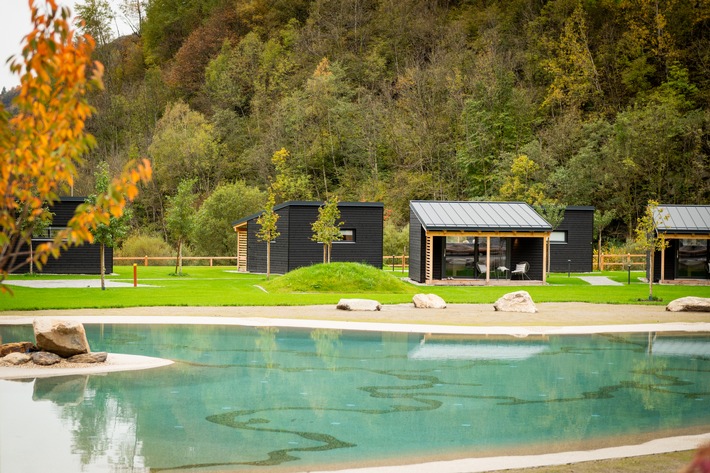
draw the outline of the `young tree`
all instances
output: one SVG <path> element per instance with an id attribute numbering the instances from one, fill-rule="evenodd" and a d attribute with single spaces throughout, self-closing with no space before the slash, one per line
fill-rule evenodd
<path id="1" fill-rule="evenodd" d="M 257 234 L 258 239 L 265 242 L 267 246 L 267 274 L 266 279 L 270 279 L 270 269 L 271 257 L 270 248 L 271 242 L 280 236 L 280 234 L 277 230 L 277 222 L 280 216 L 274 211 L 275 201 L 275 197 L 272 189 L 269 188 L 266 208 L 262 214 L 257 218 L 257 224 L 261 226 Z"/>
<path id="2" fill-rule="evenodd" d="M 151 165 L 146 159 L 136 167 L 127 167 L 119 178 L 113 180 L 105 193 L 98 195 L 94 205 L 84 204 L 80 206 L 66 228 L 56 232 L 51 242 L 42 243 L 30 254 L 31 237 L 37 225 L 41 223 L 44 208 L 57 201 L 64 190 L 73 185 L 82 156 L 94 146 L 94 139 L 85 131 L 85 123 L 93 111 L 86 97 L 87 91 L 102 87 L 101 79 L 103 67 L 90 59 L 95 43 L 89 35 L 77 36 L 71 25 L 71 15 L 68 8 L 58 6 L 54 0 L 48 0 L 40 6 L 29 0 L 33 30 L 25 37 L 21 57 L 10 59 L 10 70 L 20 76 L 20 90 L 13 102 L 18 111 L 11 119 L 0 105 L 0 153 L 2 157 L 0 187 L 0 279 L 32 260 L 39 268 L 51 256 L 57 257 L 61 251 L 71 246 L 93 241 L 92 230 L 100 223 L 107 223 L 111 216 L 120 217 L 127 202 L 136 198 L 139 182 L 147 182 L 151 176 Z"/>
<path id="3" fill-rule="evenodd" d="M 192 193 L 197 179 L 189 179 L 183 180 L 179 183 L 176 195 L 168 198 L 168 207 L 165 218 L 166 222 L 166 226 L 169 234 L 176 244 L 177 254 L 175 274 L 182 277 L 182 257 L 183 245 L 188 241 L 194 230 L 196 220 L 195 207 L 196 196 Z"/>
<path id="4" fill-rule="evenodd" d="M 318 210 L 319 216 L 317 220 L 312 224 L 313 235 L 311 239 L 313 241 L 319 242 L 323 244 L 323 263 L 331 263 L 332 242 L 342 240 L 342 235 L 340 231 L 340 226 L 344 224 L 340 220 L 340 212 L 338 208 L 339 201 L 336 195 L 326 201 Z"/>
<path id="5" fill-rule="evenodd" d="M 649 301 L 653 300 L 654 261 L 654 253 L 664 249 L 669 245 L 663 236 L 658 234 L 656 225 L 669 217 L 663 214 L 663 210 L 658 208 L 659 204 L 656 200 L 649 200 L 643 216 L 638 219 L 635 231 L 636 236 L 635 241 L 639 249 L 645 251 L 650 256 L 648 273 L 649 291 Z"/>
<path id="6" fill-rule="evenodd" d="M 99 223 L 92 231 L 95 241 L 100 244 L 100 269 L 101 289 L 105 291 L 105 248 L 115 246 L 118 240 L 125 237 L 129 229 L 129 222 L 132 215 L 128 209 L 119 217 L 110 216 L 108 223 Z M 95 203 L 98 195 L 105 193 L 108 188 L 110 182 L 110 178 L 107 163 L 104 162 L 100 164 L 96 174 L 95 193 L 87 198 L 87 203 L 91 204 Z"/>

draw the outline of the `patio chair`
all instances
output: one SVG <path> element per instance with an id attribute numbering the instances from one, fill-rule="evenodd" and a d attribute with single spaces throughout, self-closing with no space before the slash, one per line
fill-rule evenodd
<path id="1" fill-rule="evenodd" d="M 514 275 L 519 275 L 521 280 L 525 278 L 529 279 L 530 281 L 530 277 L 527 274 L 527 273 L 529 269 L 529 263 L 525 261 L 517 264 L 516 265 L 515 269 L 511 271 L 511 279 L 512 279 L 516 276 Z"/>
<path id="2" fill-rule="evenodd" d="M 487 269 L 486 265 L 481 263 L 477 263 L 477 268 L 479 275 L 485 277 L 485 276 L 487 273 Z"/>

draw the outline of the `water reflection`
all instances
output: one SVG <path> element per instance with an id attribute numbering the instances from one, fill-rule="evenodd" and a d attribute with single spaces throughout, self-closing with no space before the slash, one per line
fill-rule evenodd
<path id="1" fill-rule="evenodd" d="M 17 455 L 23 437 L 33 436 L 34 447 L 48 450 L 59 466 L 54 471 L 197 471 L 216 467 L 237 471 L 271 471 L 294 466 L 303 469 L 336 462 L 351 463 L 412 455 L 470 455 L 521 444 L 565 442 L 571 448 L 585 448 L 593 438 L 710 425 L 710 359 L 703 350 L 710 342 L 708 336 L 680 337 L 663 335 L 565 336 L 531 338 L 517 341 L 510 337 L 444 337 L 427 335 L 379 333 L 362 334 L 330 330 L 240 329 L 228 327 L 175 327 L 87 326 L 90 343 L 95 350 L 160 356 L 176 360 L 175 365 L 144 371 L 43 379 L 28 383 L 0 381 L 0 471 L 11 471 L 28 461 Z M 10 434 L 5 418 L 19 419 Z M 32 432 L 35 425 L 43 425 L 41 432 Z"/>

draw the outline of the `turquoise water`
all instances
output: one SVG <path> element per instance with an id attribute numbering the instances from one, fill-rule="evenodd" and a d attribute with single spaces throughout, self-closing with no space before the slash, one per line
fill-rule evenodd
<path id="1" fill-rule="evenodd" d="M 333 330 L 295 330 L 217 326 L 85 325 L 92 350 L 163 357 L 177 361 L 174 365 L 152 370 L 19 381 L 0 380 L 0 471 L 27 471 L 301 471 L 352 464 L 360 465 L 443 457 L 483 456 L 492 452 L 511 452 L 529 446 L 564 444 L 567 449 L 583 448 L 607 436 L 634 437 L 710 427 L 710 335 L 686 337 L 659 334 L 528 337 L 449 337 L 414 334 L 340 332 Z M 0 327 L 2 342 L 32 339 L 31 327 Z"/>

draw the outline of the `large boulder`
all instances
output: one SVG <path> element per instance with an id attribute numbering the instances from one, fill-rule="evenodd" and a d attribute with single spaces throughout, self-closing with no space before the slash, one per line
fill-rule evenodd
<path id="1" fill-rule="evenodd" d="M 374 300 L 362 299 L 341 299 L 337 305 L 336 308 L 340 310 L 355 311 L 377 311 L 381 310 L 382 305 L 378 302 Z"/>
<path id="2" fill-rule="evenodd" d="M 415 308 L 423 308 L 442 309 L 446 308 L 446 303 L 443 298 L 435 294 L 417 294 L 413 296 L 413 301 Z"/>
<path id="3" fill-rule="evenodd" d="M 667 305 L 666 310 L 673 312 L 710 312 L 710 298 L 704 298 L 689 296 L 673 300 Z"/>
<path id="4" fill-rule="evenodd" d="M 0 358 L 5 356 L 11 353 L 27 353 L 35 350 L 35 345 L 31 342 L 13 342 L 0 345 Z"/>
<path id="5" fill-rule="evenodd" d="M 531 297 L 527 291 L 518 291 L 506 294 L 497 300 L 494 304 L 494 309 L 497 311 L 508 312 L 537 313 L 536 307 Z"/>
<path id="6" fill-rule="evenodd" d="M 37 347 L 42 350 L 54 353 L 64 358 L 79 354 L 88 353 L 90 350 L 83 325 L 79 322 L 39 318 L 34 320 L 33 326 Z"/>

